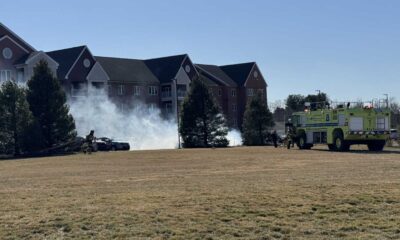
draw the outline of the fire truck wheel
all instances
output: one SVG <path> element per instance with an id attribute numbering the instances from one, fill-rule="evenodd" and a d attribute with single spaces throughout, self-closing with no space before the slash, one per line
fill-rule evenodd
<path id="1" fill-rule="evenodd" d="M 307 149 L 308 143 L 307 145 L 306 135 L 303 131 L 302 134 L 301 132 L 297 139 L 297 145 L 299 149 Z"/>
<path id="2" fill-rule="evenodd" d="M 346 143 L 346 142 L 343 137 L 343 133 L 340 131 L 335 131 L 334 134 L 333 140 L 334 150 L 337 151 L 348 151 L 350 149 L 350 145 Z"/>
<path id="3" fill-rule="evenodd" d="M 368 147 L 369 151 L 382 151 L 385 145 L 385 141 L 373 141 L 373 142 L 368 144 Z"/>

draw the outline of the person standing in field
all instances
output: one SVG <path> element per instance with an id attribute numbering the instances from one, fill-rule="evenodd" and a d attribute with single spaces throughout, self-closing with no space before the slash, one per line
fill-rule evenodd
<path id="1" fill-rule="evenodd" d="M 94 149 L 93 147 L 93 143 L 95 139 L 94 134 L 94 130 L 91 130 L 89 134 L 86 136 L 84 145 L 83 146 L 83 151 L 86 155 L 86 153 L 91 154 L 91 153 Z"/>
<path id="2" fill-rule="evenodd" d="M 278 146 L 278 142 L 277 144 L 278 138 L 278 136 L 276 130 L 274 130 L 271 137 L 272 137 L 272 140 L 275 148 L 279 147 Z"/>

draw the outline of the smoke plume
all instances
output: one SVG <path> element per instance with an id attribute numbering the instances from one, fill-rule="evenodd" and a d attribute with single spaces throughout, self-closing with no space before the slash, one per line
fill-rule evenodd
<path id="1" fill-rule="evenodd" d="M 178 130 L 176 120 L 168 120 L 161 117 L 159 109 L 149 109 L 147 105 L 143 104 L 139 104 L 134 108 L 124 112 L 120 111 L 114 103 L 110 101 L 106 94 L 102 93 L 85 97 L 81 97 L 69 102 L 70 106 L 70 110 L 75 120 L 77 130 L 79 136 L 84 136 L 94 129 L 96 137 L 108 137 L 117 141 L 129 142 L 132 150 L 169 149 L 173 149 L 178 147 Z M 241 144 L 240 132 L 235 130 L 228 133 L 228 137 L 231 146 L 237 146 Z"/>

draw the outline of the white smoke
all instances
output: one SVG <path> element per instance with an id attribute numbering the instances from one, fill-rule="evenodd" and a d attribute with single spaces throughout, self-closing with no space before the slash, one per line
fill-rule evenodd
<path id="1" fill-rule="evenodd" d="M 132 150 L 163 149 L 172 149 L 178 146 L 177 124 L 173 121 L 169 121 L 160 117 L 159 110 L 151 110 L 142 104 L 138 105 L 132 110 L 124 112 L 120 111 L 114 103 L 110 101 L 105 94 L 95 95 L 97 96 L 81 97 L 69 103 L 71 112 L 75 120 L 77 130 L 79 136 L 84 136 L 94 129 L 96 137 L 108 137 L 118 141 L 129 142 Z"/>
<path id="2" fill-rule="evenodd" d="M 242 145 L 242 139 L 240 131 L 234 129 L 230 131 L 229 130 L 227 137 L 227 138 L 229 141 L 229 146 L 234 147 L 234 146 L 238 146 Z"/>
<path id="3" fill-rule="evenodd" d="M 178 129 L 176 121 L 162 118 L 158 109 L 149 109 L 147 105 L 143 104 L 137 105 L 132 109 L 122 112 L 118 108 L 104 93 L 99 93 L 89 96 L 77 98 L 69 102 L 70 106 L 70 111 L 74 118 L 79 136 L 84 136 L 94 129 L 96 137 L 108 137 L 116 141 L 128 142 L 132 150 L 169 149 L 173 149 L 178 147 Z M 230 146 L 236 146 L 241 145 L 240 131 L 234 130 L 229 132 L 227 137 L 230 142 Z"/>

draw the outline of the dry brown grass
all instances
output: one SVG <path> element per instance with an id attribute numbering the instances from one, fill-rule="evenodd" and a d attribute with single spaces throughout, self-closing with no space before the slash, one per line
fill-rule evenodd
<path id="1" fill-rule="evenodd" d="M 257 147 L 250 148 L 148 151 L 116 153 L 97 153 L 89 156 L 80 155 L 9 161 L 0 161 L 0 239 L 169 239 L 346 239 L 400 239 L 400 150 L 394 150 L 380 154 L 373 154 L 363 151 L 336 153 L 320 150 L 302 151 Z"/>

